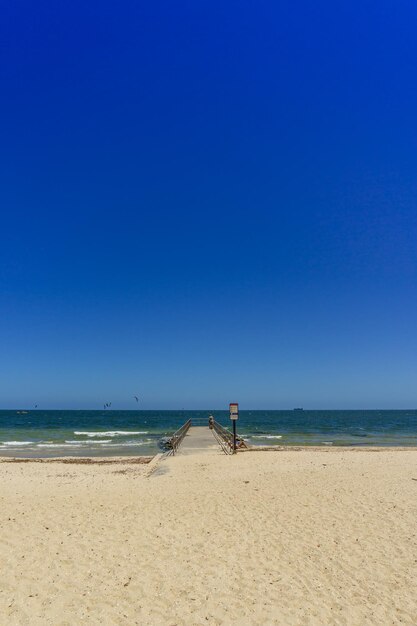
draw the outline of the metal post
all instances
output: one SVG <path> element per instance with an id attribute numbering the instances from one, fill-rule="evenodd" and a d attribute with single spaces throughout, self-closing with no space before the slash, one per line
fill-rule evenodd
<path id="1" fill-rule="evenodd" d="M 237 450 L 236 441 L 236 420 L 233 420 L 233 454 L 236 454 L 236 448 Z"/>
<path id="2" fill-rule="evenodd" d="M 239 414 L 239 412 L 238 403 L 230 403 L 229 406 L 229 416 L 233 423 L 233 454 L 236 454 L 236 448 L 237 450 L 236 441 L 237 437 L 236 436 L 236 422 L 238 418 Z"/>

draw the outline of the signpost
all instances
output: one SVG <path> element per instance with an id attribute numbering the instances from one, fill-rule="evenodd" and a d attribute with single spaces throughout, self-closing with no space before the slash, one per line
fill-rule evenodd
<path id="1" fill-rule="evenodd" d="M 229 409 L 230 419 L 232 420 L 233 426 L 233 452 L 235 455 L 236 451 L 236 422 L 238 418 L 239 414 L 239 412 L 238 403 L 230 403 L 229 405 Z"/>

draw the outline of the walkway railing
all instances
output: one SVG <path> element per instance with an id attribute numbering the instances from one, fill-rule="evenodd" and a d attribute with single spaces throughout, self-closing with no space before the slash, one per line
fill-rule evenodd
<path id="1" fill-rule="evenodd" d="M 216 438 L 222 448 L 226 454 L 233 454 L 233 434 L 216 421 L 213 419 L 213 431 Z M 245 442 L 242 437 L 238 436 L 236 438 L 236 448 L 238 449 L 249 448 Z"/>
<path id="2" fill-rule="evenodd" d="M 168 453 L 174 455 L 177 450 L 181 444 L 183 440 L 191 425 L 191 419 L 186 422 L 166 440 L 164 442 L 164 447 L 167 449 Z"/>

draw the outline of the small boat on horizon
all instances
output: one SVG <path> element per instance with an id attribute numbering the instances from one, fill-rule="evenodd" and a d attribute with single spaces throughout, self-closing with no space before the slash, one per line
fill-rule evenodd
<path id="1" fill-rule="evenodd" d="M 297 407 L 292 410 L 294 411 L 301 411 L 305 410 L 301 407 Z"/>

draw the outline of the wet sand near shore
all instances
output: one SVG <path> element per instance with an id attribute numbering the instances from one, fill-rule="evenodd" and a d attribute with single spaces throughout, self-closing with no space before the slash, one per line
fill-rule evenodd
<path id="1" fill-rule="evenodd" d="M 415 626 L 417 619 L 415 584 L 417 577 L 417 449 L 314 449 L 244 452 L 232 457 L 215 448 L 208 454 L 178 455 L 158 463 L 75 463 L 0 463 L 0 531 L 2 575 L 0 581 L 0 623 L 21 625 L 136 624 L 147 625 L 240 624 L 325 625 L 404 624 Z"/>

